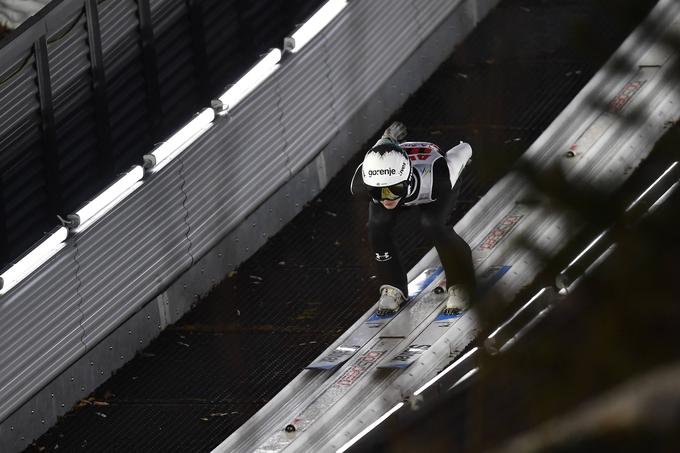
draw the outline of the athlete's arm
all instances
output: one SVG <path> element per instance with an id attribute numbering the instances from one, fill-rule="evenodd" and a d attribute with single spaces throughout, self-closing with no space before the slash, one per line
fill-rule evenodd
<path id="1" fill-rule="evenodd" d="M 451 180 L 447 163 L 445 158 L 441 158 L 436 160 L 433 166 L 433 180 L 432 199 L 437 200 L 443 194 L 451 190 Z"/>

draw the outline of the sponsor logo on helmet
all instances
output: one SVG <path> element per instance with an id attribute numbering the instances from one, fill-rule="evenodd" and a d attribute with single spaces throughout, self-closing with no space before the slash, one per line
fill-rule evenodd
<path id="1" fill-rule="evenodd" d="M 385 175 L 394 175 L 398 172 L 395 169 L 391 168 L 390 169 L 370 170 L 368 171 L 368 175 L 370 176 Z M 401 172 L 403 173 L 403 168 Z"/>
<path id="2" fill-rule="evenodd" d="M 402 162 L 402 164 L 401 168 L 399 172 L 400 176 L 402 176 L 406 168 L 406 163 L 404 162 Z"/>

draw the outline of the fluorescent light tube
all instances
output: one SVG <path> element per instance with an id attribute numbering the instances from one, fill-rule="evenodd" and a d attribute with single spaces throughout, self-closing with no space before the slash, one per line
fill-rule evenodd
<path id="1" fill-rule="evenodd" d="M 457 381 L 448 389 L 449 391 L 466 381 L 477 373 L 479 369 L 478 368 L 474 368 L 467 373 L 463 376 Z"/>
<path id="2" fill-rule="evenodd" d="M 272 49 L 268 54 L 233 85 L 232 87 L 219 97 L 219 101 L 222 103 L 224 111 L 227 112 L 232 109 L 265 80 L 278 69 L 281 56 L 281 49 Z"/>
<path id="3" fill-rule="evenodd" d="M 667 199 L 677 187 L 679 182 L 675 182 L 666 192 L 660 196 L 648 210 L 649 212 L 653 212 L 656 208 L 666 201 Z"/>
<path id="4" fill-rule="evenodd" d="M 338 449 L 336 453 L 343 453 L 353 446 L 353 445 L 371 431 L 403 406 L 404 406 L 404 402 L 400 402 L 379 418 L 368 426 L 348 442 L 340 448 Z"/>
<path id="5" fill-rule="evenodd" d="M 153 172 L 157 172 L 165 166 L 210 128 L 215 117 L 215 111 L 211 108 L 206 108 L 197 115 L 188 123 L 176 132 L 168 139 L 149 154 L 144 156 L 145 166 Z"/>
<path id="6" fill-rule="evenodd" d="M 639 196 L 625 209 L 628 211 L 634 207 L 647 193 L 655 187 L 658 182 L 666 176 L 679 162 L 676 161 L 668 168 Z"/>
<path id="7" fill-rule="evenodd" d="M 609 232 L 609 229 L 607 229 L 600 234 L 582 251 L 559 273 L 563 274 L 564 273 L 577 262 L 594 246 L 600 241 L 605 234 Z"/>
<path id="8" fill-rule="evenodd" d="M 142 184 L 142 179 L 144 175 L 144 171 L 142 166 L 136 165 L 130 171 L 122 176 L 114 183 L 89 202 L 74 214 L 67 216 L 73 225 L 74 232 L 78 233 L 83 231 L 108 212 L 137 188 Z"/>
<path id="9" fill-rule="evenodd" d="M 0 275 L 0 295 L 3 295 L 9 291 L 21 281 L 52 257 L 67 244 L 64 243 L 68 234 L 68 229 L 64 227 L 59 227 L 58 229 L 43 240 L 40 244 Z"/>
<path id="10" fill-rule="evenodd" d="M 292 54 L 298 52 L 310 41 L 347 6 L 347 0 L 330 0 L 324 5 L 293 33 L 292 37 L 295 43 L 294 47 L 291 50 Z"/>
<path id="11" fill-rule="evenodd" d="M 545 292 L 548 288 L 542 288 L 526 303 L 515 313 L 506 321 L 497 328 L 493 333 L 488 336 L 489 339 L 493 339 L 498 333 L 502 329 L 515 319 L 522 312 L 527 308 Z"/>
<path id="12" fill-rule="evenodd" d="M 500 347 L 499 352 L 504 353 L 511 347 L 531 329 L 544 317 L 552 310 L 553 306 L 548 306 L 542 310 L 523 327 L 516 334 Z"/>

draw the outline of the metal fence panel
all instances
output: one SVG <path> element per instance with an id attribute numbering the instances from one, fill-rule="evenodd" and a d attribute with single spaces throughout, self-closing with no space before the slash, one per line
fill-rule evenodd
<path id="1" fill-rule="evenodd" d="M 280 96 L 281 120 L 284 132 L 285 153 L 288 157 L 292 174 L 297 173 L 318 153 L 320 148 L 337 132 L 337 121 L 330 77 L 330 70 L 326 56 L 327 39 L 324 32 L 317 40 L 312 42 L 301 52 L 283 63 L 285 69 L 279 76 L 278 80 Z"/>
<path id="2" fill-rule="evenodd" d="M 184 175 L 186 179 L 187 208 L 190 213 L 192 250 L 195 256 L 202 256 L 223 236 L 237 225 L 251 212 L 253 207 L 263 201 L 289 178 L 290 174 L 284 149 L 278 104 L 277 79 L 274 75 L 256 93 L 241 103 L 230 118 L 219 122 L 203 139 L 197 141 L 184 155 Z"/>
<path id="3" fill-rule="evenodd" d="M 138 162 L 140 156 L 152 147 L 154 132 L 149 92 L 151 88 L 145 76 L 142 48 L 138 6 L 136 0 L 106 0 L 99 4 L 100 23 L 103 59 L 106 69 L 106 100 L 108 107 L 112 151 L 116 164 L 116 171 L 122 170 L 133 162 Z"/>
<path id="4" fill-rule="evenodd" d="M 466 3 L 474 9 L 478 6 L 474 3 L 464 2 L 461 0 L 453 0 L 445 1 L 439 0 L 435 1 L 423 0 L 412 0 L 411 2 L 416 13 L 414 19 L 418 25 L 418 33 L 424 36 L 428 35 L 434 31 L 453 9 L 458 8 L 461 4 Z M 476 17 L 473 19 L 476 21 Z"/>
<path id="5" fill-rule="evenodd" d="M 99 151 L 96 127 L 95 107 L 91 87 L 93 83 L 84 10 L 76 13 L 66 21 L 64 27 L 47 37 L 47 45 L 50 73 L 56 139 L 55 148 L 48 151 L 57 154 L 62 199 L 66 201 L 68 209 L 73 209 L 82 201 L 79 194 L 93 186 L 97 187 L 102 184 L 96 180 L 99 175 Z"/>
<path id="6" fill-rule="evenodd" d="M 380 0 L 376 2 L 358 2 L 328 31 L 328 40 L 334 44 L 328 48 L 327 61 L 330 67 L 330 79 L 336 101 L 335 110 L 340 118 L 350 117 L 397 68 L 405 58 L 414 51 L 418 43 L 417 24 L 412 20 L 413 10 L 409 0 L 391 1 Z"/>
<path id="7" fill-rule="evenodd" d="M 41 237 L 43 232 L 53 226 L 55 215 L 66 215 L 103 188 L 115 173 L 139 162 L 142 155 L 184 123 L 188 118 L 228 84 L 232 83 L 270 47 L 276 46 L 323 0 L 257 1 L 113 0 L 53 0 L 35 15 L 27 20 L 9 40 L 0 43 L 0 100 L 5 108 L 0 116 L 0 199 L 16 200 L 24 194 L 32 194 L 18 209 L 0 205 L 4 222 L 0 223 L 0 268 L 4 266 Z M 36 58 L 34 47 L 47 38 L 46 62 Z"/>
<path id="8" fill-rule="evenodd" d="M 4 195 L 0 198 L 0 208 L 4 208 L 0 215 L 0 232 L 4 233 L 0 241 L 0 260 L 9 260 L 30 246 L 34 239 L 42 235 L 41 224 L 48 221 L 46 214 L 48 203 L 43 178 L 35 179 L 43 171 L 42 146 L 40 131 L 39 101 L 35 94 L 36 79 L 35 62 L 32 49 L 10 65 L 8 70 L 0 75 L 0 105 L 12 107 L 0 109 L 0 152 L 0 187 Z"/>
<path id="9" fill-rule="evenodd" d="M 169 284 L 168 278 L 189 267 L 191 261 L 183 206 L 182 182 L 176 172 L 168 172 L 161 178 L 155 178 L 147 184 L 142 185 L 126 202 L 76 238 L 80 291 L 83 301 L 81 309 L 83 314 L 83 342 L 91 348 Z"/>
<path id="10" fill-rule="evenodd" d="M 0 397 L 0 420 L 4 419 L 30 395 L 37 391 L 57 373 L 85 352 L 81 341 L 80 314 L 78 306 L 81 301 L 75 276 L 74 249 L 67 247 L 37 271 L 32 278 L 21 283 L 1 299 L 0 306 Z"/>

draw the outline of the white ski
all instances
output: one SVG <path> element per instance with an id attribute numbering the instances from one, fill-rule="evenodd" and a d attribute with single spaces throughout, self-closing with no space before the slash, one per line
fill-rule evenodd
<path id="1" fill-rule="evenodd" d="M 345 362 L 366 344 L 406 307 L 420 299 L 423 294 L 423 290 L 426 288 L 441 275 L 443 275 L 443 270 L 440 265 L 439 267 L 426 269 L 413 280 L 409 285 L 409 299 L 401 306 L 399 311 L 383 315 L 379 315 L 376 310 L 361 324 L 353 331 L 348 336 L 342 343 L 330 352 L 321 356 L 305 368 L 312 369 L 333 370 Z"/>
<path id="2" fill-rule="evenodd" d="M 406 368 L 413 363 L 426 351 L 462 316 L 464 312 L 453 314 L 447 314 L 444 307 L 438 314 L 411 343 L 409 346 L 394 356 L 388 361 L 379 365 L 378 368 Z M 489 267 L 479 279 L 480 296 L 490 289 L 509 270 L 511 266 L 503 265 Z"/>
<path id="3" fill-rule="evenodd" d="M 410 286 L 409 292 L 414 294 L 409 303 L 399 312 L 390 316 L 391 322 L 380 324 L 384 327 L 376 338 L 368 338 L 363 346 L 357 348 L 357 353 L 341 360 L 345 362 L 326 387 L 319 392 L 306 406 L 302 407 L 283 429 L 274 433 L 254 451 L 258 453 L 280 451 L 287 447 L 299 433 L 304 431 L 328 411 L 341 399 L 371 373 L 377 363 L 391 352 L 412 332 L 432 315 L 444 299 L 445 292 L 436 292 L 431 289 L 445 285 L 445 279 L 441 267 L 427 270 L 413 282 L 419 285 L 417 296 L 414 289 Z M 333 369 L 340 365 L 337 361 L 330 363 L 322 356 L 321 363 Z M 376 315 L 372 314 L 368 319 L 376 319 Z M 365 321 L 358 330 L 370 322 Z M 376 332 L 372 332 L 372 336 L 376 337 Z M 381 320 L 385 317 L 377 316 Z"/>

